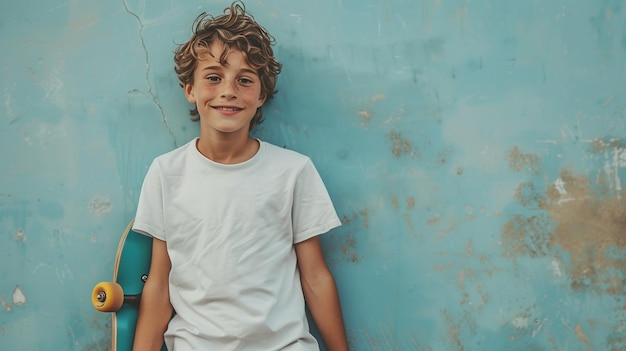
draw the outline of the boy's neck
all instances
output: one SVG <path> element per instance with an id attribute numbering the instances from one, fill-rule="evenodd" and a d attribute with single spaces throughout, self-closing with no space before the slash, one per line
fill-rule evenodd
<path id="1" fill-rule="evenodd" d="M 244 162 L 252 158 L 257 153 L 260 146 L 258 141 L 248 135 L 235 137 L 224 135 L 210 137 L 202 135 L 197 139 L 196 146 L 197 150 L 204 156 L 214 162 L 222 164 L 235 164 Z"/>

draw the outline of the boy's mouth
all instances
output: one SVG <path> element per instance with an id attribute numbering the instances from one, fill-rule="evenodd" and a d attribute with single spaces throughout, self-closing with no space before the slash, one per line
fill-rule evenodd
<path id="1" fill-rule="evenodd" d="M 223 111 L 238 111 L 242 110 L 242 108 L 234 107 L 220 106 L 216 106 L 215 109 Z"/>

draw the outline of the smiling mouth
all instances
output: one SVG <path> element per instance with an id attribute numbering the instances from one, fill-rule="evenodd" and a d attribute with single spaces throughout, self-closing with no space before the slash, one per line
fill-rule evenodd
<path id="1" fill-rule="evenodd" d="M 222 111 L 238 111 L 242 110 L 242 108 L 234 107 L 222 107 L 218 106 L 214 108 Z"/>

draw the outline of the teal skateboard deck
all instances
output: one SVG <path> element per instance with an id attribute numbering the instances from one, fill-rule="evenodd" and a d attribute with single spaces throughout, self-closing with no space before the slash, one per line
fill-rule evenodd
<path id="1" fill-rule="evenodd" d="M 137 321 L 142 290 L 147 279 L 151 262 L 152 246 L 152 238 L 138 233 L 132 230 L 133 221 L 131 221 L 126 228 L 120 240 L 117 251 L 112 282 L 100 282 L 94 288 L 92 294 L 92 303 L 97 310 L 103 312 L 111 312 L 112 320 L 112 351 L 132 351 L 135 329 Z M 167 351 L 164 344 L 161 351 Z"/>

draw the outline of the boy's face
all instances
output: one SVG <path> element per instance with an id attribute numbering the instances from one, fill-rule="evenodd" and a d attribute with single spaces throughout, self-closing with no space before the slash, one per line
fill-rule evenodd
<path id="1" fill-rule="evenodd" d="M 184 89 L 187 100 L 191 103 L 196 104 L 200 118 L 201 130 L 206 129 L 211 132 L 226 133 L 243 133 L 248 134 L 250 123 L 256 112 L 257 108 L 261 107 L 265 101 L 265 96 L 261 96 L 261 84 L 256 70 L 252 69 L 246 61 L 242 52 L 232 48 L 223 66 L 219 61 L 224 47 L 222 41 L 216 40 L 208 48 L 198 50 L 199 58 L 194 73 L 192 84 L 185 84 Z"/>

